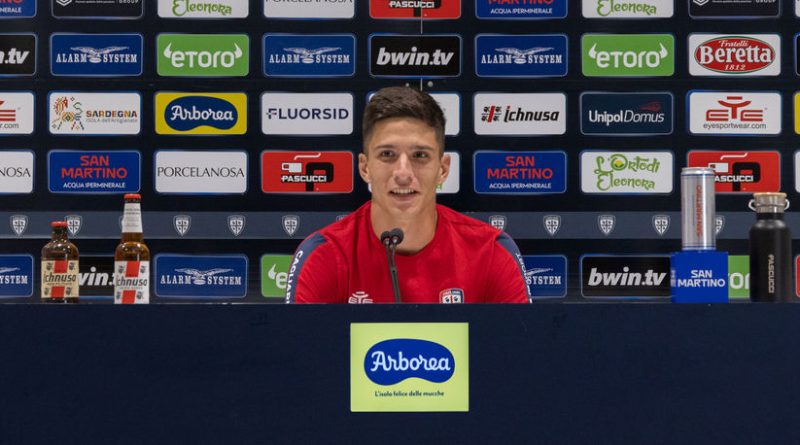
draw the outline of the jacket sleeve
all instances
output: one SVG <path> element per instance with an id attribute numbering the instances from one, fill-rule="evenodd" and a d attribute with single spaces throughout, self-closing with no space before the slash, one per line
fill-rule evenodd
<path id="1" fill-rule="evenodd" d="M 341 260 L 335 247 L 320 234 L 315 232 L 303 241 L 298 247 L 291 262 L 286 287 L 286 303 L 337 303 L 343 301 L 339 287 L 339 280 L 337 276 L 339 269 L 338 264 Z"/>
<path id="2" fill-rule="evenodd" d="M 501 233 L 496 239 L 491 262 L 491 268 L 489 274 L 490 280 L 485 301 L 487 303 L 530 303 L 531 299 L 525 277 L 525 267 L 520 251 L 512 238 L 505 233 Z"/>

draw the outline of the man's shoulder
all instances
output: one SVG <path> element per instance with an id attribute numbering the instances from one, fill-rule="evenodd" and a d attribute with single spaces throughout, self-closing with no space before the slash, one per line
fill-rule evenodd
<path id="1" fill-rule="evenodd" d="M 352 243 L 357 231 L 358 227 L 363 223 L 362 219 L 368 211 L 368 205 L 365 204 L 356 210 L 345 216 L 339 220 L 324 227 L 317 232 L 326 240 L 338 245 L 343 242 L 347 244 Z"/>
<path id="2" fill-rule="evenodd" d="M 476 242 L 481 241 L 495 241 L 503 232 L 482 221 L 475 219 L 443 205 L 437 203 L 437 208 L 440 216 L 450 225 L 455 234 L 470 241 Z"/>

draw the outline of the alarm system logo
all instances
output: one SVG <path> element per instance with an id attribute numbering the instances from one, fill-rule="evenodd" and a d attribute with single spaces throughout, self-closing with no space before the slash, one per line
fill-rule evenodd
<path id="1" fill-rule="evenodd" d="M 761 134 L 776 135 L 781 133 L 782 102 L 780 93 L 750 92 L 712 92 L 690 91 L 688 95 L 689 121 L 689 131 L 694 134 L 753 135 Z"/>
<path id="2" fill-rule="evenodd" d="M 690 34 L 688 43 L 689 63 L 689 73 L 693 76 L 779 76 L 781 71 L 781 37 L 777 34 L 728 35 L 708 34 Z"/>
<path id="3" fill-rule="evenodd" d="M 155 96 L 155 108 L 156 118 L 155 129 L 157 134 L 172 135 L 238 135 L 245 134 L 247 130 L 247 97 L 245 93 L 186 93 L 158 92 Z"/>
<path id="4" fill-rule="evenodd" d="M 33 294 L 34 276 L 34 263 L 32 255 L 0 255 L 0 299 L 9 298 L 18 298 L 31 297 Z"/>
<path id="5" fill-rule="evenodd" d="M 160 76 L 170 77 L 174 76 L 187 77 L 245 77 L 249 72 L 249 37 L 245 34 L 160 34 L 157 38 L 157 71 Z"/>
<path id="6" fill-rule="evenodd" d="M 72 34 L 56 33 L 51 36 L 50 45 L 51 71 L 54 76 L 138 76 L 142 74 L 143 60 L 143 38 L 141 34 Z"/>
<path id="7" fill-rule="evenodd" d="M 523 255 L 523 260 L 525 267 L 525 278 L 530 294 L 534 300 L 548 299 L 553 298 L 562 298 L 566 296 L 567 290 L 567 258 L 562 255 Z"/>
<path id="8" fill-rule="evenodd" d="M 709 167 L 715 170 L 715 189 L 717 193 L 735 193 L 776 192 L 780 191 L 780 153 L 776 151 L 753 151 L 749 152 L 725 151 L 689 151 L 688 156 L 688 167 Z"/>
<path id="9" fill-rule="evenodd" d="M 28 194 L 33 192 L 33 182 L 35 158 L 33 151 L 21 150 L 9 150 L 7 151 L 0 151 L 0 195 L 5 194 Z"/>
<path id="10" fill-rule="evenodd" d="M 475 0 L 476 16 L 480 19 L 554 19 L 567 17 L 568 0 Z"/>
<path id="11" fill-rule="evenodd" d="M 461 0 L 369 0 L 369 7 L 370 17 L 376 19 L 456 19 L 460 17 L 461 11 Z"/>
<path id="12" fill-rule="evenodd" d="M 0 76 L 30 76 L 36 73 L 37 47 L 37 40 L 35 34 L 0 34 Z"/>
<path id="13" fill-rule="evenodd" d="M 264 34 L 263 43 L 264 52 L 263 65 L 264 74 L 268 77 L 349 77 L 355 75 L 355 36 L 351 34 L 315 34 L 311 35 L 291 34 L 268 34 Z"/>
<path id="14" fill-rule="evenodd" d="M 262 192 L 267 193 L 351 193 L 353 186 L 353 152 L 308 152 L 264 151 L 261 156 L 262 178 Z"/>
<path id="15" fill-rule="evenodd" d="M 416 78 L 439 77 L 456 77 L 460 75 L 461 69 L 461 56 L 462 46 L 461 37 L 457 35 L 406 35 L 374 34 L 369 36 L 370 74 L 375 77 L 401 77 Z"/>
<path id="16" fill-rule="evenodd" d="M 584 34 L 581 39 L 582 51 L 582 71 L 584 76 L 591 77 L 665 77 L 674 75 L 675 55 L 675 40 L 673 34 Z"/>
<path id="17" fill-rule="evenodd" d="M 249 15 L 249 0 L 207 0 L 200 2 L 193 0 L 158 0 L 158 16 L 162 18 L 187 19 L 222 19 L 245 18 Z"/>
<path id="18" fill-rule="evenodd" d="M 158 297 L 167 298 L 212 299 L 239 299 L 246 297 L 248 278 L 248 261 L 246 255 L 194 255 L 160 254 L 155 257 L 155 293 Z"/>
<path id="19" fill-rule="evenodd" d="M 557 77 L 566 76 L 568 69 L 568 61 L 567 52 L 568 40 L 565 34 L 539 35 L 496 35 L 478 34 L 475 39 L 475 46 L 476 74 L 480 77 Z"/>

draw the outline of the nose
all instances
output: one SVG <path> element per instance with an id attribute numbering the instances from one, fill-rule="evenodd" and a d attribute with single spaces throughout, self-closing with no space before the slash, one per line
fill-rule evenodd
<path id="1" fill-rule="evenodd" d="M 395 181 L 398 185 L 405 186 L 410 185 L 413 179 L 413 174 L 412 165 L 408 155 L 405 153 L 401 153 L 398 158 L 397 162 L 395 164 L 393 174 Z"/>

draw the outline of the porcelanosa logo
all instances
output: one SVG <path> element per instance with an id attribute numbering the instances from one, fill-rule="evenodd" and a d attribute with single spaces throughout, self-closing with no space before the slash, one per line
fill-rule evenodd
<path id="1" fill-rule="evenodd" d="M 474 98 L 475 117 L 474 122 L 475 133 L 479 135 L 535 135 L 564 134 L 566 130 L 566 95 L 562 93 L 519 93 L 515 94 L 493 93 L 477 93 Z"/>
<path id="2" fill-rule="evenodd" d="M 450 350 L 438 343 L 426 340 L 416 339 L 391 339 L 382 341 L 374 345 L 368 350 L 364 359 L 364 370 L 368 378 L 374 383 L 385 386 L 397 384 L 409 378 L 417 378 L 434 383 L 443 383 L 449 380 L 453 376 L 456 366 L 454 357 Z"/>
<path id="3" fill-rule="evenodd" d="M 249 71 L 249 37 L 244 34 L 160 34 L 157 39 L 157 71 L 160 76 L 215 77 L 242 77 L 247 75 Z"/>
<path id="4" fill-rule="evenodd" d="M 0 0 L 0 18 L 22 18 L 35 16 L 36 12 L 36 0 Z"/>
<path id="5" fill-rule="evenodd" d="M 583 16 L 589 18 L 640 18 L 644 19 L 653 18 L 667 18 L 673 16 L 673 6 L 674 0 L 582 0 L 582 6 Z"/>
<path id="6" fill-rule="evenodd" d="M 50 130 L 51 134 L 68 135 L 134 135 L 140 132 L 140 120 L 141 98 L 138 93 L 129 93 L 109 92 L 99 93 L 77 92 L 52 92 L 49 96 L 49 110 Z"/>
<path id="7" fill-rule="evenodd" d="M 20 193 L 24 194 L 31 193 L 33 188 L 34 155 L 31 151 L 11 150 L 6 151 L 0 151 L 0 194 L 7 194 Z"/>
<path id="8" fill-rule="evenodd" d="M 476 62 L 476 75 L 484 77 L 542 77 L 563 76 L 567 75 L 567 36 L 562 34 L 551 35 L 478 35 L 475 40 Z"/>
<path id="9" fill-rule="evenodd" d="M 747 76 L 778 76 L 781 70 L 780 39 L 779 34 L 747 35 L 733 35 L 693 34 L 689 37 L 689 73 L 694 76 L 720 76 L 724 75 Z"/>
<path id="10" fill-rule="evenodd" d="M 671 76 L 674 72 L 674 36 L 670 34 L 583 34 L 582 39 L 582 70 L 584 75 L 588 77 L 601 76 L 627 77 L 646 76 Z"/>
<path id="11" fill-rule="evenodd" d="M 721 134 L 730 135 L 781 134 L 781 95 L 777 93 L 731 92 L 701 92 L 693 91 L 688 94 L 689 118 L 689 131 L 694 134 Z"/>
<path id="12" fill-rule="evenodd" d="M 673 129 L 673 97 L 671 93 L 601 93 L 587 92 L 582 94 L 580 98 L 581 118 L 581 130 L 583 134 L 592 135 L 635 135 L 658 134 L 671 134 Z"/>
<path id="13" fill-rule="evenodd" d="M 461 37 L 456 35 L 371 35 L 369 39 L 370 65 L 370 74 L 377 77 L 455 77 L 460 75 L 461 67 Z"/>
<path id="14" fill-rule="evenodd" d="M 263 39 L 264 55 L 264 72 L 265 76 L 292 77 L 296 76 L 319 77 L 342 77 L 355 75 L 355 36 L 351 34 L 318 34 L 314 35 L 284 34 L 265 34 Z"/>
<path id="15" fill-rule="evenodd" d="M 673 188 L 673 154 L 669 152 L 632 152 L 586 151 L 581 154 L 581 188 L 584 193 L 628 193 L 643 194 L 670 193 Z"/>
<path id="16" fill-rule="evenodd" d="M 217 135 L 244 134 L 246 130 L 246 112 L 247 98 L 244 93 L 156 93 L 156 134 Z"/>
<path id="17" fill-rule="evenodd" d="M 532 18 L 562 18 L 567 16 L 567 0 L 476 0 L 476 16 L 479 18 L 509 19 Z"/>
<path id="18" fill-rule="evenodd" d="M 143 37 L 139 34 L 53 34 L 51 38 L 51 72 L 56 76 L 139 76 L 142 72 Z"/>
<path id="19" fill-rule="evenodd" d="M 247 153 L 242 151 L 188 151 L 169 150 L 155 152 L 155 190 L 160 193 L 174 193 L 187 194 L 210 193 L 219 194 L 223 193 L 234 194 L 241 194 L 247 192 Z"/>
<path id="20" fill-rule="evenodd" d="M 158 0 L 158 16 L 164 18 L 216 18 L 220 19 L 241 18 L 247 17 L 249 12 L 249 4 L 248 0 Z"/>

